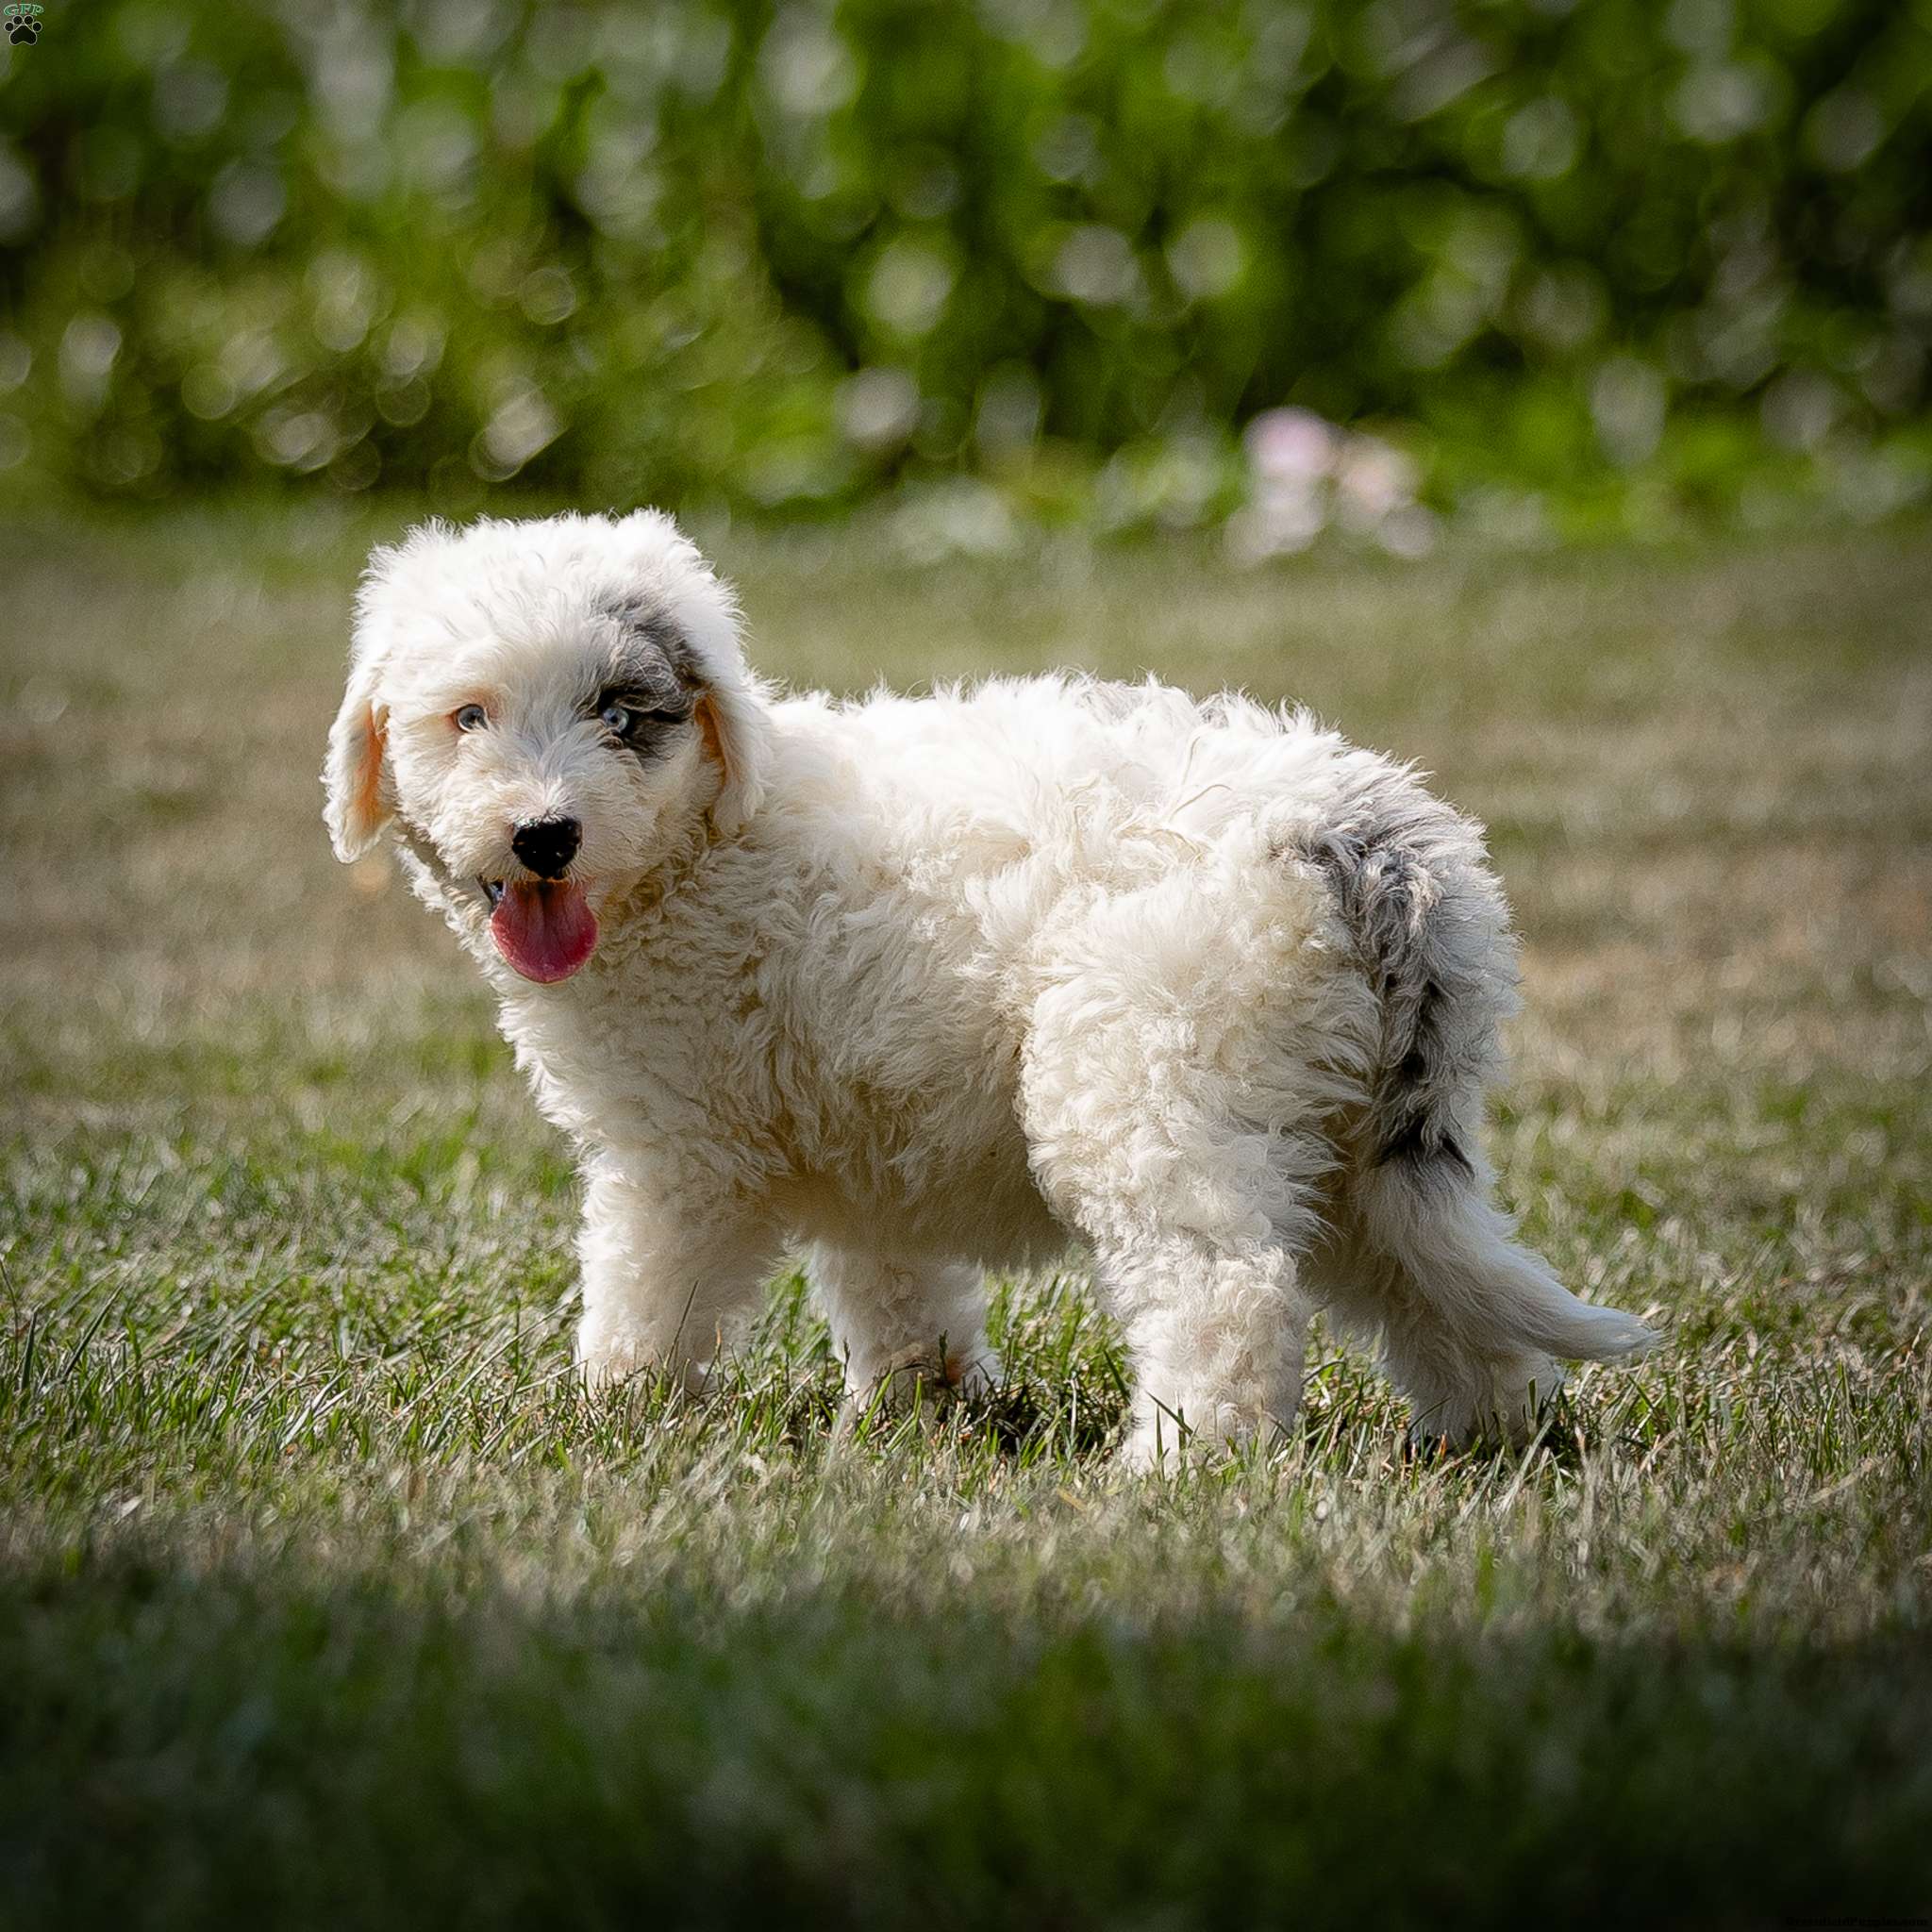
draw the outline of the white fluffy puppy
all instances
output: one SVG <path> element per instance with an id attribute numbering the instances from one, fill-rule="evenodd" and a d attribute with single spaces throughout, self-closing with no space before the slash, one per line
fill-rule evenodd
<path id="1" fill-rule="evenodd" d="M 1427 1437 L 1520 1432 L 1560 1382 L 1556 1359 L 1625 1357 L 1652 1339 L 1633 1317 L 1576 1301 L 1510 1234 L 1480 1147 L 1482 1098 L 1512 997 L 1513 944 L 1478 831 L 1393 763 L 1245 700 L 1058 675 L 854 703 L 774 695 L 745 670 L 734 598 L 667 517 L 647 513 L 425 527 L 373 558 L 361 591 L 347 692 L 328 744 L 326 817 L 338 855 L 352 860 L 391 828 L 421 896 L 443 914 L 486 974 L 541 1110 L 575 1141 L 586 1177 L 580 1359 L 593 1385 L 661 1363 L 697 1382 L 788 1243 L 801 1243 L 855 1394 L 913 1374 L 957 1385 L 998 1373 L 985 1338 L 983 1272 L 1088 1248 L 1100 1297 L 1124 1325 L 1137 1379 L 1130 1455 L 1145 1462 L 1188 1440 L 1233 1442 L 1295 1415 L 1310 1311 L 1373 1336 Z"/>

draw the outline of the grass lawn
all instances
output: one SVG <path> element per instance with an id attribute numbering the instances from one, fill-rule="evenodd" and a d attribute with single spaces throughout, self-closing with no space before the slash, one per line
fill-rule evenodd
<path id="1" fill-rule="evenodd" d="M 1741 1925 L 1932 1908 L 1932 1487 L 1927 1453 L 1932 1202 L 1932 532 L 1925 526 L 1703 550 L 1309 562 L 1232 578 L 1192 552 L 867 571 L 831 541 L 727 544 L 768 672 L 841 688 L 1065 662 L 1307 699 L 1360 741 L 1415 757 L 1488 824 L 1526 939 L 1527 1011 L 1492 1135 L 1507 1197 L 1567 1280 L 1666 1324 L 1667 1345 L 1640 1370 L 1586 1374 L 1544 1444 L 1524 1457 L 1405 1460 L 1400 1407 L 1359 1357 L 1318 1345 L 1301 1436 L 1286 1451 L 1162 1484 L 1114 1473 L 1119 1359 L 1074 1275 L 1008 1287 L 998 1324 L 1013 1384 L 982 1408 L 834 1438 L 835 1368 L 795 1282 L 778 1282 L 759 1341 L 702 1403 L 645 1388 L 593 1405 L 570 1381 L 572 1171 L 523 1092 L 471 968 L 380 859 L 338 869 L 320 827 L 318 772 L 359 551 L 390 525 L 170 512 L 135 526 L 15 518 L 0 539 L 8 605 L 0 658 L 0 1924 L 721 1923 L 1144 1927 L 1611 1919 Z"/>

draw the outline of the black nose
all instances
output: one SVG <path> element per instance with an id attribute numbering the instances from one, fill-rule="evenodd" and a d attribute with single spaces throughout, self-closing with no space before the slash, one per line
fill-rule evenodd
<path id="1" fill-rule="evenodd" d="M 581 846 L 581 828 L 576 819 L 565 817 L 524 822 L 513 828 L 511 847 L 518 859 L 533 873 L 547 878 L 560 877 Z"/>

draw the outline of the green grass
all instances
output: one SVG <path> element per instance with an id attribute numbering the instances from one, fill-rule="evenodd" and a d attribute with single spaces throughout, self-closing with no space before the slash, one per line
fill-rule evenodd
<path id="1" fill-rule="evenodd" d="M 8 891 L 0 1042 L 0 1924 L 776 1923 L 1176 1927 L 1612 1917 L 1704 1924 L 1932 1909 L 1931 974 L 1932 534 L 1921 525 L 1781 546 L 1383 564 L 1325 560 L 1230 579 L 1205 554 L 1049 552 L 1000 572 L 863 570 L 831 541 L 732 547 L 767 670 L 843 687 L 1067 661 L 1307 698 L 1359 739 L 1416 757 L 1491 826 L 1527 941 L 1527 1008 L 1493 1138 L 1507 1194 L 1568 1280 L 1665 1323 L 1669 1343 L 1638 1371 L 1586 1375 L 1542 1442 L 1523 1457 L 1405 1458 L 1400 1407 L 1361 1358 L 1321 1346 L 1299 1436 L 1283 1450 L 1159 1484 L 1115 1472 L 1121 1360 L 1076 1276 L 1006 1286 L 997 1321 L 1013 1380 L 984 1406 L 835 1433 L 836 1372 L 794 1280 L 711 1397 L 646 1387 L 591 1404 L 570 1380 L 572 1173 L 523 1094 L 464 961 L 381 864 L 334 867 L 318 823 L 317 770 L 364 527 L 204 513 L 129 526 L 17 523 L 1 541 L 12 608 L 0 656 L 0 837 Z"/>

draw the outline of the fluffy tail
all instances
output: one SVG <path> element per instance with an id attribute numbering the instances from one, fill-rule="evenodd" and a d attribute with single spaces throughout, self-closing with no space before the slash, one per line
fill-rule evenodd
<path id="1" fill-rule="evenodd" d="M 1533 1352 L 1565 1360 L 1617 1360 L 1641 1355 L 1658 1340 L 1654 1330 L 1623 1310 L 1583 1303 L 1563 1287 L 1541 1258 L 1513 1240 L 1513 1222 L 1489 1200 L 1478 1174 L 1406 1154 L 1363 1174 L 1355 1190 L 1357 1208 L 1370 1241 L 1392 1260 L 1471 1347 L 1489 1357 L 1518 1356 Z"/>
<path id="2" fill-rule="evenodd" d="M 1497 1062 L 1499 1022 L 1513 1007 L 1513 956 L 1505 908 L 1474 827 L 1432 800 L 1399 823 L 1327 834 L 1311 850 L 1325 872 L 1378 997 L 1383 1028 L 1362 1135 L 1363 1152 L 1354 1191 L 1365 1233 L 1474 1347 L 1490 1356 L 1541 1354 L 1566 1359 L 1613 1359 L 1636 1355 L 1656 1341 L 1654 1331 L 1623 1311 L 1584 1304 L 1563 1288 L 1541 1259 L 1515 1242 L 1513 1223 L 1489 1198 L 1491 1176 L 1476 1139 L 1483 1086 Z"/>

